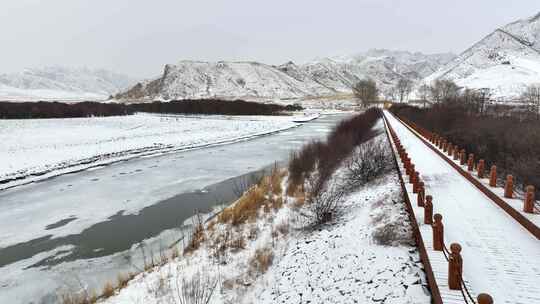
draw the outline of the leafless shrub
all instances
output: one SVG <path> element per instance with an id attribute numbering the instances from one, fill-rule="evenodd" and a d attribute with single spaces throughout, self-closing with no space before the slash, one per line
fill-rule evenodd
<path id="1" fill-rule="evenodd" d="M 329 185 L 321 185 L 322 181 L 318 177 L 313 177 L 308 180 L 308 187 L 305 208 L 300 209 L 300 214 L 304 216 L 308 221 L 307 226 L 315 226 L 315 227 L 330 221 L 336 216 L 338 209 L 344 195 L 343 187 L 337 184 Z"/>
<path id="2" fill-rule="evenodd" d="M 192 220 L 192 230 L 189 236 L 188 244 L 184 250 L 184 253 L 190 253 L 198 249 L 201 245 L 205 239 L 205 233 L 204 224 L 201 216 L 198 212 L 195 217 Z"/>
<path id="3" fill-rule="evenodd" d="M 181 273 L 180 277 L 176 279 L 176 286 L 177 298 L 180 304 L 208 304 L 218 284 L 218 279 L 209 275 L 206 273 L 202 273 L 199 271 L 191 276 L 186 276 Z"/>
<path id="4" fill-rule="evenodd" d="M 409 229 L 404 228 L 403 223 L 386 223 L 375 228 L 372 234 L 373 239 L 376 244 L 386 246 L 391 246 L 409 244 L 412 242 L 412 236 Z"/>
<path id="5" fill-rule="evenodd" d="M 347 169 L 345 178 L 346 182 L 346 187 L 348 191 L 352 191 L 365 184 L 389 172 L 392 168 L 392 161 L 388 145 L 383 140 L 373 140 L 363 144 L 356 148 L 351 157 L 346 163 Z"/>
<path id="6" fill-rule="evenodd" d="M 268 247 L 264 247 L 264 248 L 257 249 L 254 255 L 250 260 L 249 265 L 250 265 L 250 269 L 252 272 L 265 273 L 271 265 L 273 261 L 274 255 L 272 248 Z"/>
<path id="7" fill-rule="evenodd" d="M 319 186 L 323 187 L 326 182 L 332 175 L 342 162 L 345 159 L 349 156 L 356 146 L 368 140 L 376 135 L 372 128 L 377 121 L 382 116 L 380 109 L 375 108 L 371 108 L 362 113 L 341 122 L 336 126 L 328 136 L 326 142 L 318 141 L 313 141 L 306 145 L 299 151 L 291 154 L 288 168 L 289 172 L 289 183 L 287 189 L 287 194 L 292 194 L 298 187 L 302 187 L 304 183 L 307 179 L 311 179 L 313 174 L 317 173 L 319 181 Z"/>

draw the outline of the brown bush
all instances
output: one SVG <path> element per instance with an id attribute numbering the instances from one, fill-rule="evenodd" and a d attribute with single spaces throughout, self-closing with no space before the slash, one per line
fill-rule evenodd
<path id="1" fill-rule="evenodd" d="M 107 282 L 104 287 L 102 293 L 102 297 L 107 298 L 108 298 L 114 295 L 115 291 L 115 289 L 113 285 L 109 282 Z"/>
<path id="2" fill-rule="evenodd" d="M 254 255 L 250 260 L 249 263 L 251 270 L 260 273 L 264 273 L 268 270 L 271 265 L 273 261 L 274 255 L 272 250 L 270 247 L 267 247 L 263 248 L 257 249 Z"/>
<path id="3" fill-rule="evenodd" d="M 119 289 L 126 287 L 129 281 L 129 277 L 128 275 L 118 274 L 117 279 L 117 285 Z"/>
<path id="4" fill-rule="evenodd" d="M 291 154 L 288 167 L 289 171 L 289 178 L 288 193 L 293 192 L 305 180 L 310 179 L 316 168 L 318 180 L 317 186 L 319 191 L 324 188 L 326 182 L 341 163 L 353 150 L 355 147 L 373 137 L 376 134 L 371 130 L 377 120 L 381 118 L 381 110 L 376 108 L 372 108 L 351 118 L 343 121 L 338 124 L 327 137 L 326 142 L 318 141 L 313 141 L 305 145 L 298 151 Z"/>
<path id="5" fill-rule="evenodd" d="M 264 204 L 266 200 L 266 192 L 267 192 L 265 188 L 257 185 L 248 190 L 243 196 L 239 198 L 237 202 L 232 206 L 224 209 L 218 217 L 219 221 L 223 223 L 230 223 L 234 226 L 242 224 L 249 220 L 253 220 L 256 218 L 259 211 Z"/>

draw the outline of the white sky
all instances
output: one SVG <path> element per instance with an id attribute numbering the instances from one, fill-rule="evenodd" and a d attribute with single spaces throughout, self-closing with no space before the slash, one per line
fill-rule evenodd
<path id="1" fill-rule="evenodd" d="M 534 15 L 540 11 L 540 0 L 366 0 L 272 0 L 268 1 L 244 0 L 0 0 L 0 73 L 19 71 L 26 67 L 53 65 L 84 66 L 109 69 L 139 77 L 150 77 L 160 74 L 164 64 L 186 59 L 201 60 L 256 60 L 271 64 L 279 64 L 289 60 L 304 62 L 314 58 L 332 55 L 352 54 L 372 48 L 420 51 L 428 53 L 453 51 L 457 54 L 496 28 L 512 21 Z"/>

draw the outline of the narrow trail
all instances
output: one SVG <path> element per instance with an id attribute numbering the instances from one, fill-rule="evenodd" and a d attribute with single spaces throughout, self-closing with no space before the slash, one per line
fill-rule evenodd
<path id="1" fill-rule="evenodd" d="M 433 195 L 433 213 L 439 213 L 443 216 L 445 244 L 456 242 L 463 246 L 462 255 L 464 263 L 464 276 L 475 291 L 489 293 L 497 303 L 540 303 L 540 243 L 537 239 L 470 182 L 427 146 L 389 112 L 385 112 L 385 117 L 396 133 L 411 158 L 425 184 L 426 194 Z M 418 226 L 426 226 L 419 219 Z"/>

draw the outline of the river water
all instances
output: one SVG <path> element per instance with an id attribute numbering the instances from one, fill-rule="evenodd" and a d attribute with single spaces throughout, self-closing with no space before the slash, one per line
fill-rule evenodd
<path id="1" fill-rule="evenodd" d="M 233 188 L 235 182 L 247 175 L 270 166 L 275 162 L 286 161 L 290 153 L 309 140 L 323 138 L 344 115 L 329 115 L 286 131 L 242 142 L 226 145 L 130 160 L 91 170 L 65 175 L 0 192 L 0 303 L 55 303 L 62 292 L 80 288 L 97 289 L 109 280 L 114 280 L 119 272 L 138 271 L 151 256 L 165 250 L 172 243 L 182 238 L 181 228 L 196 210 L 205 213 L 210 212 L 218 204 L 228 203 L 236 197 Z"/>

